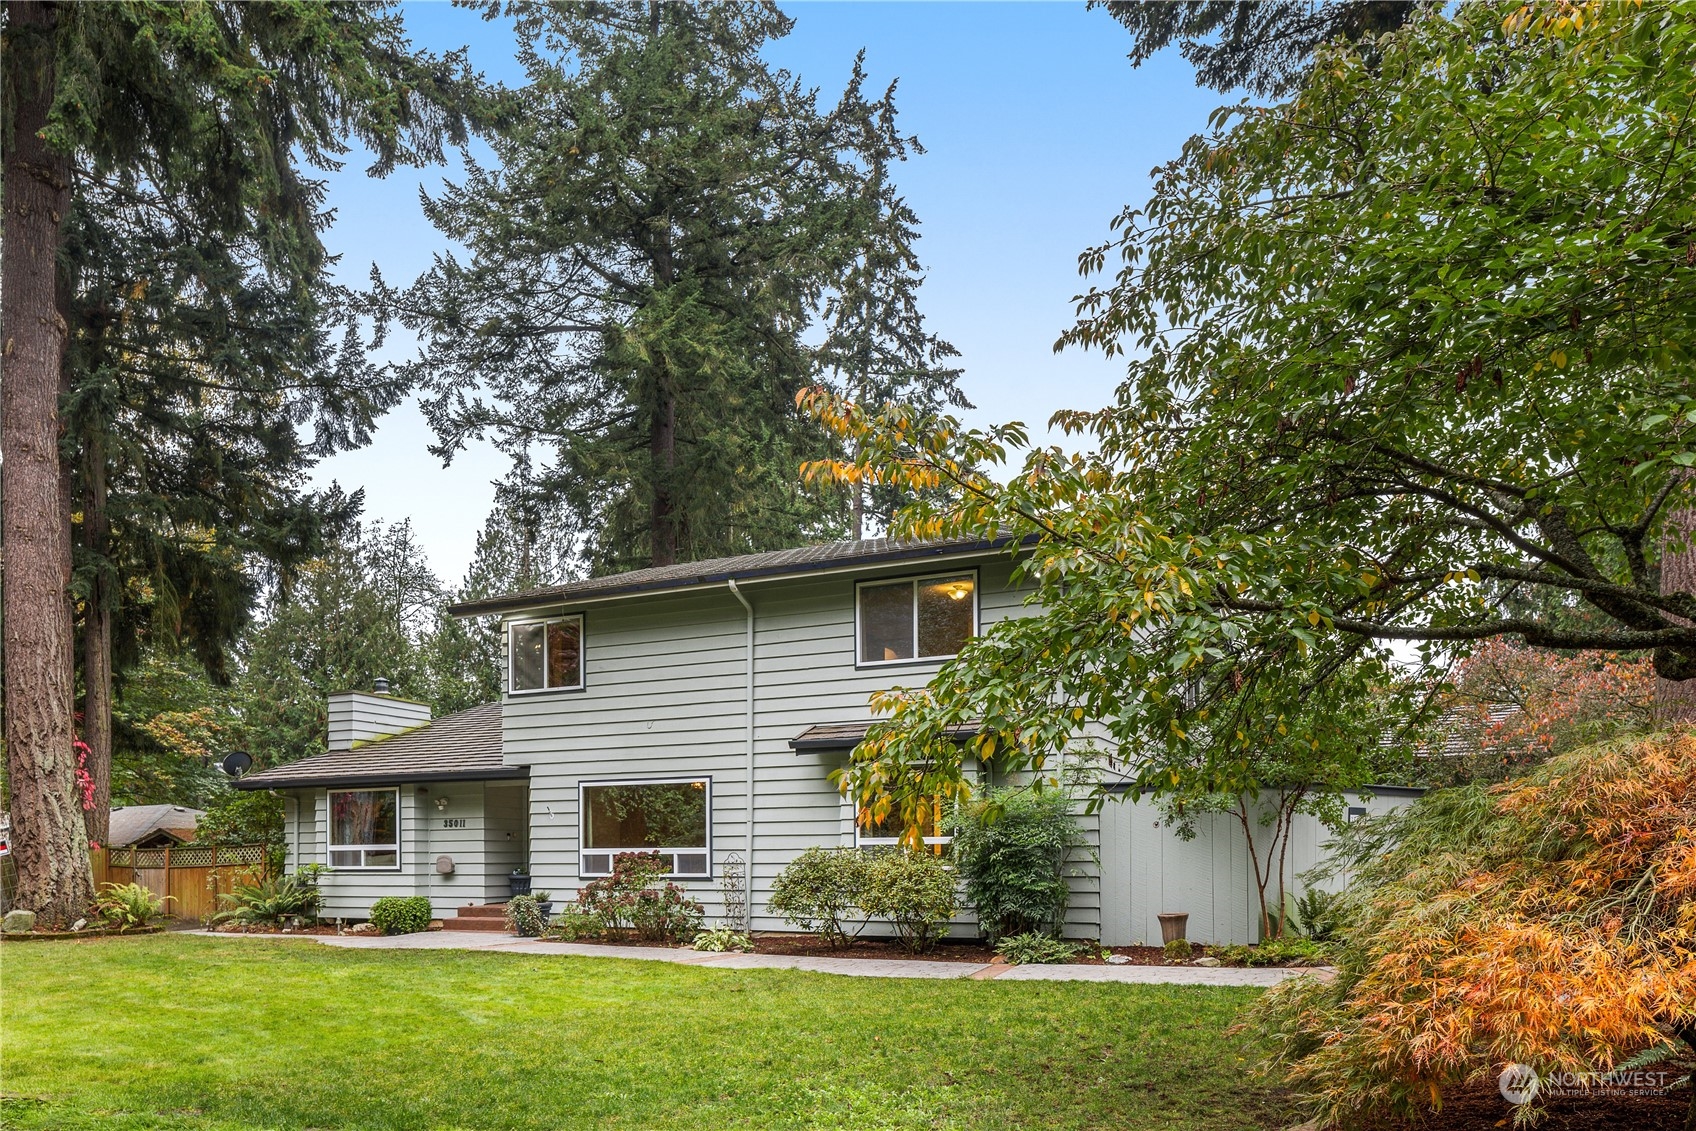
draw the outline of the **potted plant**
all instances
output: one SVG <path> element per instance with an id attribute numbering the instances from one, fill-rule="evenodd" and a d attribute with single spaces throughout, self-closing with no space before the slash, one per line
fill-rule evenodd
<path id="1" fill-rule="evenodd" d="M 551 916 L 553 906 L 551 892 L 545 891 L 538 891 L 530 893 L 535 901 L 538 910 L 545 919 Z"/>
<path id="2" fill-rule="evenodd" d="M 528 894 L 531 890 L 532 879 L 527 866 L 522 865 L 511 870 L 509 875 L 510 895 L 515 896 Z"/>

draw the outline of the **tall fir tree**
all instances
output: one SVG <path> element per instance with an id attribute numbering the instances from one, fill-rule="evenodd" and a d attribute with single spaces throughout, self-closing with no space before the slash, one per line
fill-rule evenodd
<path id="1" fill-rule="evenodd" d="M 916 253 L 918 218 L 889 179 L 889 155 L 873 154 L 870 174 L 862 190 L 869 222 L 823 310 L 827 333 L 816 357 L 825 380 L 849 400 L 873 409 L 897 402 L 928 415 L 972 406 L 958 386 L 962 369 L 944 364 L 959 353 L 952 345 L 927 330 L 917 297 L 923 279 Z M 850 529 L 856 541 L 866 537 L 869 522 L 878 532 L 888 531 L 896 511 L 914 499 L 910 489 L 889 484 L 856 483 L 850 486 Z"/>
<path id="2" fill-rule="evenodd" d="M 795 394 L 816 378 L 816 364 L 803 335 L 877 216 L 863 191 L 872 162 L 893 160 L 909 145 L 896 131 L 892 97 L 868 100 L 859 68 L 833 108 L 760 55 L 792 22 L 769 3 L 699 6 L 648 2 L 533 5 L 516 9 L 525 86 L 495 96 L 486 113 L 497 166 L 470 165 L 465 181 L 426 203 L 428 217 L 469 256 L 446 256 L 406 290 L 379 287 L 382 311 L 424 338 L 423 354 L 404 372 L 431 391 L 425 405 L 445 459 L 475 436 L 489 436 L 520 460 L 539 457 L 536 487 L 575 517 L 591 568 L 599 572 L 775 547 L 837 533 L 845 526 L 841 497 L 809 495 L 797 483 L 798 464 L 829 449 L 827 437 L 794 409 Z"/>
<path id="3" fill-rule="evenodd" d="M 232 238 L 249 238 L 274 277 L 308 287 L 324 268 L 314 185 L 299 168 L 334 166 L 351 134 L 378 156 L 372 171 L 437 154 L 443 137 L 456 135 L 460 67 L 412 52 L 391 8 L 357 3 L 62 4 L 7 0 L 0 49 L 1 150 L 5 159 L 0 290 L 7 333 L 3 415 L 5 734 L 19 885 L 16 901 L 51 926 L 81 916 L 93 893 L 73 752 L 71 483 L 61 464 L 61 446 L 77 447 L 60 417 L 74 291 L 62 270 L 77 169 L 85 168 L 128 189 L 145 184 L 176 211 Z M 102 453 L 87 463 L 94 492 L 107 462 Z M 107 535 L 95 525 L 96 550 Z"/>

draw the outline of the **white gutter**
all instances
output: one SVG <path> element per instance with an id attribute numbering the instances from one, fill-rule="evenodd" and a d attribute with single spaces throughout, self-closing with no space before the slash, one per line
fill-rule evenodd
<path id="1" fill-rule="evenodd" d="M 746 777 L 746 838 L 747 856 L 744 873 L 747 926 L 750 930 L 754 913 L 753 900 L 753 883 L 756 809 L 755 804 L 755 627 L 754 610 L 734 578 L 728 578 L 727 583 L 730 592 L 746 611 L 746 678 L 745 683 Z"/>

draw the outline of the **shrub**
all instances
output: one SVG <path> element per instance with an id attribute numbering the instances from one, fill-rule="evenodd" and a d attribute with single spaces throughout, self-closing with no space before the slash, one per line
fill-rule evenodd
<path id="1" fill-rule="evenodd" d="M 1309 939 L 1284 937 L 1267 939 L 1256 945 L 1231 944 L 1213 948 L 1211 954 L 1223 964 L 1229 966 L 1256 967 L 1282 965 L 1323 965 L 1332 958 L 1332 950 Z"/>
<path id="2" fill-rule="evenodd" d="M 1069 961 L 1082 949 L 1080 945 L 1038 932 L 1029 932 L 1021 934 L 1002 937 L 996 945 L 996 952 L 1012 965 L 1033 964 L 1057 964 Z"/>
<path id="3" fill-rule="evenodd" d="M 845 925 L 857 907 L 865 885 L 869 862 L 866 854 L 856 849 L 827 849 L 813 846 L 791 861 L 776 878 L 768 908 L 786 921 L 818 936 L 830 946 L 842 946 L 851 940 Z"/>
<path id="4" fill-rule="evenodd" d="M 321 893 L 318 887 L 318 875 L 323 869 L 317 866 L 307 866 L 291 877 L 272 876 L 256 883 L 236 884 L 232 892 L 219 895 L 219 899 L 226 904 L 226 909 L 213 916 L 213 923 L 233 922 L 247 925 L 268 925 L 279 926 L 292 922 L 297 923 L 316 918 L 321 902 Z"/>
<path id="5" fill-rule="evenodd" d="M 546 932 L 549 937 L 564 941 L 576 941 L 586 938 L 601 937 L 606 934 L 607 924 L 602 916 L 579 903 L 573 902 L 564 904 Z"/>
<path id="6" fill-rule="evenodd" d="M 1295 900 L 1295 917 L 1303 934 L 1310 940 L 1323 943 L 1331 939 L 1338 931 L 1341 921 L 1341 901 L 1337 895 L 1316 887 L 1309 887 Z"/>
<path id="7" fill-rule="evenodd" d="M 731 951 L 752 952 L 755 948 L 749 937 L 728 927 L 718 927 L 698 933 L 692 945 L 692 949 L 703 952 L 726 952 Z"/>
<path id="8" fill-rule="evenodd" d="M 1271 1046 L 1274 1058 L 1321 1126 L 1346 1121 L 1384 1123 L 1442 1089 L 1519 1062 L 1544 1075 L 1610 1067 L 1677 1032 L 1696 1045 L 1696 963 L 1688 942 L 1696 933 L 1696 733 L 1628 738 L 1556 757 L 1523 778 L 1488 789 L 1472 786 L 1433 791 L 1374 830 L 1350 864 L 1358 870 L 1345 893 L 1343 935 L 1334 982 L 1297 978 L 1271 991 L 1250 1008 L 1249 1023 Z"/>
<path id="9" fill-rule="evenodd" d="M 700 929 L 705 917 L 704 905 L 689 897 L 682 887 L 669 881 L 657 889 L 651 885 L 670 871 L 669 862 L 658 853 L 623 853 L 614 858 L 613 875 L 593 881 L 579 890 L 579 902 L 585 910 L 599 917 L 607 930 L 630 928 L 640 938 L 651 941 L 682 941 L 692 938 Z"/>
<path id="10" fill-rule="evenodd" d="M 957 874 L 939 855 L 923 850 L 892 849 L 868 853 L 863 884 L 857 903 L 867 916 L 891 921 L 903 946 L 914 952 L 928 951 L 947 931 L 947 924 L 960 910 Z"/>
<path id="11" fill-rule="evenodd" d="M 134 883 L 122 885 L 108 883 L 102 886 L 94 904 L 94 916 L 107 925 L 123 931 L 146 926 L 163 913 L 164 905 L 171 897 L 160 898 L 146 888 Z"/>
<path id="12" fill-rule="evenodd" d="M 405 897 L 381 897 L 373 903 L 369 918 L 372 925 L 385 935 L 416 933 L 426 930 L 433 916 L 430 900 L 424 896 Z"/>
<path id="13" fill-rule="evenodd" d="M 1192 957 L 1194 952 L 1192 944 L 1186 939 L 1176 939 L 1164 944 L 1163 951 L 1165 960 L 1169 962 L 1186 962 Z"/>
<path id="14" fill-rule="evenodd" d="M 963 878 L 967 902 L 976 910 L 982 930 L 992 939 L 1037 931 L 1057 937 L 1063 926 L 1069 895 L 1064 869 L 1072 853 L 1087 842 L 1071 810 L 1070 798 L 1062 791 L 1009 788 L 991 791 L 955 813 L 950 822 L 953 860 Z"/>
<path id="15" fill-rule="evenodd" d="M 535 897 L 527 893 L 510 897 L 505 908 L 505 921 L 509 929 L 522 937 L 540 937 L 548 925 Z"/>

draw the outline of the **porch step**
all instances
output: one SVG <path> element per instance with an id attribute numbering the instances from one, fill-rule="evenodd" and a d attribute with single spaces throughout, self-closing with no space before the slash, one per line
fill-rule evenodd
<path id="1" fill-rule="evenodd" d="M 444 930 L 450 930 L 507 933 L 507 928 L 504 920 L 505 908 L 504 904 L 491 904 L 462 906 L 456 910 L 455 917 L 443 921 Z"/>
<path id="2" fill-rule="evenodd" d="M 499 920 L 504 918 L 505 908 L 504 902 L 479 905 L 468 905 L 457 908 L 455 913 L 458 918 L 480 918 L 487 917 Z"/>

